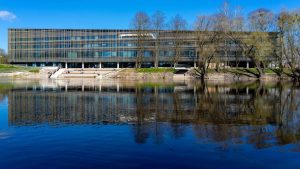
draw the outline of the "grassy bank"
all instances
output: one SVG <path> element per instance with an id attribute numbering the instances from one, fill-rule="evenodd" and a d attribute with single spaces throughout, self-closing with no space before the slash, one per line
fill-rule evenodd
<path id="1" fill-rule="evenodd" d="M 174 71 L 174 69 L 172 68 L 137 68 L 136 71 L 140 73 L 164 73 L 169 72 L 173 73 Z"/>
<path id="2" fill-rule="evenodd" d="M 248 73 L 251 74 L 259 74 L 259 73 L 256 68 L 224 68 L 217 71 L 215 70 L 217 69 L 208 69 L 208 73 L 225 73 L 242 74 Z M 136 71 L 140 73 L 157 73 L 170 72 L 174 72 L 174 68 L 137 68 Z M 267 74 L 276 74 L 277 69 L 272 69 L 266 68 L 268 69 L 264 69 L 264 73 Z M 291 72 L 287 69 L 283 71 L 286 73 L 290 73 Z"/>
<path id="3" fill-rule="evenodd" d="M 255 68 L 224 68 L 226 69 L 221 69 L 218 71 L 215 70 L 217 69 L 210 69 L 209 68 L 208 73 L 229 73 L 237 75 L 253 76 L 257 76 L 259 73 L 257 69 Z M 278 69 L 273 69 L 267 68 L 263 70 L 266 75 L 276 75 L 281 71 Z M 283 72 L 283 74 L 291 74 L 291 70 L 289 69 L 284 69 Z"/>
<path id="4" fill-rule="evenodd" d="M 237 73 L 246 72 L 254 74 L 258 74 L 259 73 L 257 69 L 255 68 L 223 68 L 225 69 L 220 69 L 220 71 L 218 72 L 225 73 Z M 276 69 L 274 69 L 267 68 L 263 70 L 265 74 L 275 74 L 281 70 L 274 68 Z M 291 73 L 291 70 L 287 68 L 285 68 L 284 70 L 283 68 L 283 73 L 284 73 L 288 74 Z M 215 70 L 217 69 L 209 69 L 209 73 L 219 73 Z"/>
<path id="5" fill-rule="evenodd" d="M 222 68 L 224 69 L 220 69 L 219 72 L 216 71 L 216 69 L 210 69 L 209 68 L 208 73 L 229 73 L 240 74 L 246 73 L 255 74 L 259 74 L 259 73 L 256 68 Z M 267 68 L 268 69 L 264 69 L 264 73 L 267 74 L 276 74 L 275 70 Z"/>
<path id="6" fill-rule="evenodd" d="M 21 72 L 26 72 L 39 73 L 40 68 L 39 70 L 39 68 L 29 67 L 19 66 L 7 64 L 0 64 L 0 73 L 6 73 Z"/>

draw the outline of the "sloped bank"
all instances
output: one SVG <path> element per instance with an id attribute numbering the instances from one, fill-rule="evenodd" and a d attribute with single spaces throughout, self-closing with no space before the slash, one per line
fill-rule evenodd
<path id="1" fill-rule="evenodd" d="M 149 81 L 166 80 L 172 81 L 181 80 L 198 80 L 198 76 L 195 73 L 193 69 L 192 69 L 184 74 L 174 74 L 174 69 L 168 68 L 150 68 L 146 69 L 125 69 L 117 73 L 115 76 L 114 76 L 110 78 L 115 78 L 129 80 L 145 80 Z M 267 72 L 263 77 L 259 78 L 256 77 L 258 76 L 254 73 L 256 72 L 250 72 L 248 69 L 246 73 L 242 71 L 239 72 L 234 69 L 224 69 L 218 72 L 214 70 L 210 70 L 207 75 L 205 79 L 205 80 L 212 81 L 226 81 L 230 82 L 239 81 L 255 81 L 259 79 L 263 81 L 288 81 L 292 80 L 291 78 L 285 75 L 281 77 L 279 77 L 276 73 L 272 72 Z"/>
<path id="2" fill-rule="evenodd" d="M 173 80 L 173 74 L 174 76 L 173 69 L 165 68 L 147 68 L 143 69 L 143 68 L 141 69 L 125 69 L 119 72 L 114 76 L 110 77 L 113 78 L 115 78 L 127 80 L 167 80 Z"/>
<path id="3" fill-rule="evenodd" d="M 48 78 L 48 74 L 52 69 L 52 68 L 48 70 L 49 69 L 43 68 L 44 69 L 32 67 L 19 66 L 7 64 L 0 64 L 0 78 L 9 77 L 9 78 L 28 79 L 41 79 Z"/>
<path id="4" fill-rule="evenodd" d="M 261 77 L 259 78 L 257 70 L 254 68 L 227 68 L 225 69 L 221 69 L 217 71 L 213 69 L 208 70 L 207 77 L 206 75 L 205 80 L 218 81 L 254 81 L 258 80 L 265 81 L 291 81 L 292 79 L 291 77 L 286 74 L 288 74 L 287 72 L 283 73 L 281 77 L 277 75 L 275 71 L 270 69 L 265 70 L 265 74 Z M 199 77 L 196 72 L 196 71 L 192 69 L 187 73 L 194 79 L 198 79 Z"/>

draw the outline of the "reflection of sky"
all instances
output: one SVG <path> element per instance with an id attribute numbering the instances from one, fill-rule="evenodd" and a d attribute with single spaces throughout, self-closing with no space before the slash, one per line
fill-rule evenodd
<path id="1" fill-rule="evenodd" d="M 298 164 L 299 154 L 287 151 L 292 147 L 287 146 L 275 147 L 271 147 L 264 149 L 257 149 L 248 144 L 233 144 L 229 141 L 219 142 L 205 142 L 204 139 L 199 139 L 195 137 L 193 128 L 189 124 L 183 127 L 183 134 L 174 136 L 172 133 L 172 127 L 164 123 L 159 128 L 166 131 L 162 136 L 164 141 L 157 144 L 155 138 L 155 134 L 146 134 L 138 128 L 142 126 L 132 125 L 82 125 L 66 126 L 62 127 L 58 126 L 27 126 L 14 128 L 15 134 L 11 137 L 5 140 L 0 140 L 0 168 L 40 168 L 40 166 L 52 166 L 48 168 L 150 168 L 167 168 L 171 169 L 178 168 L 226 168 L 230 169 L 241 168 L 245 169 L 262 168 L 276 169 L 287 168 L 298 168 Z M 132 139 L 138 135 L 148 138 L 140 144 Z M 144 130 L 152 130 L 154 126 L 149 126 Z M 31 159 L 35 159 L 33 163 Z"/>
<path id="2" fill-rule="evenodd" d="M 0 140 L 3 139 L 5 139 L 9 137 L 9 134 L 5 132 L 1 132 L 0 130 Z"/>
<path id="3" fill-rule="evenodd" d="M 1 129 L 7 128 L 8 126 L 8 99 L 7 96 L 4 100 L 0 101 L 0 138 L 1 136 Z"/>

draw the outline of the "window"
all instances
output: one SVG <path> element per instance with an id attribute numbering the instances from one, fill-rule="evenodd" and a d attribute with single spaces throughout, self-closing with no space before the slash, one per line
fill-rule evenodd
<path id="1" fill-rule="evenodd" d="M 67 55 L 68 58 L 77 58 L 77 52 L 68 52 Z"/>
<path id="2" fill-rule="evenodd" d="M 144 57 L 152 57 L 153 55 L 153 51 L 145 51 L 144 53 Z"/>

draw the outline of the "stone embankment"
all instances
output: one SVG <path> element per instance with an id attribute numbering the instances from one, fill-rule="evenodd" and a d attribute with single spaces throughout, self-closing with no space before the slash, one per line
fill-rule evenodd
<path id="1" fill-rule="evenodd" d="M 111 76 L 111 78 L 115 78 L 127 80 L 155 80 L 153 81 L 160 80 L 173 80 L 173 73 L 171 72 L 156 72 L 152 73 L 146 72 L 148 73 L 138 72 L 134 69 L 125 69 L 117 73 L 113 76 Z"/>

